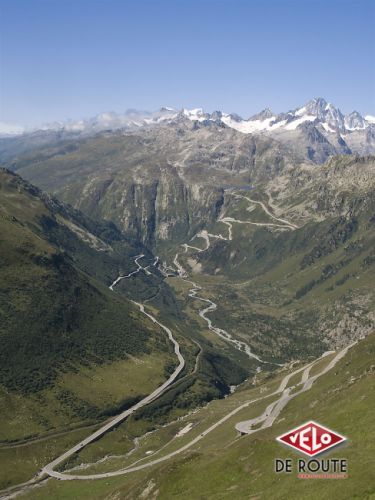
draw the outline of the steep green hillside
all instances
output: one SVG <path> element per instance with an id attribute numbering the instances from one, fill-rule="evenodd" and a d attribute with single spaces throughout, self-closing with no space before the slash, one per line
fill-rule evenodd
<path id="1" fill-rule="evenodd" d="M 220 311 L 212 313 L 212 317 L 221 323 L 224 327 L 240 336 L 251 326 L 249 334 L 258 352 L 266 352 L 269 348 L 275 353 L 300 357 L 304 351 L 312 352 L 320 341 L 329 342 L 333 345 L 342 345 L 351 337 L 358 336 L 372 328 L 373 322 L 374 301 L 372 286 L 375 271 L 374 266 L 375 229 L 372 218 L 373 203 L 369 202 L 367 210 L 348 217 L 335 217 L 319 222 L 312 222 L 300 229 L 274 235 L 264 228 L 253 230 L 235 226 L 233 230 L 234 241 L 214 243 L 205 253 L 192 255 L 202 266 L 203 272 L 213 274 L 209 278 L 203 274 L 194 277 L 222 307 Z M 286 343 L 280 344 L 281 336 Z M 180 261 L 185 262 L 183 254 Z"/>
<path id="2" fill-rule="evenodd" d="M 164 335 L 145 318 L 125 299 L 109 290 L 107 286 L 118 274 L 134 268 L 133 255 L 139 250 L 123 238 L 112 224 L 96 225 L 83 216 L 46 196 L 13 174 L 3 169 L 0 173 L 0 357 L 1 441 L 11 441 L 85 422 L 99 419 L 111 414 L 148 392 L 165 378 L 164 368 L 173 358 Z"/>
<path id="3" fill-rule="evenodd" d="M 234 429 L 218 428 L 216 435 L 189 456 L 175 462 L 173 468 L 167 467 L 149 474 L 148 480 L 155 479 L 155 490 L 159 489 L 160 497 L 201 498 L 241 498 L 316 499 L 328 499 L 333 497 L 338 499 L 371 498 L 375 493 L 374 431 L 371 423 L 375 417 L 375 384 L 374 373 L 375 337 L 374 333 L 349 352 L 347 356 L 334 369 L 334 373 L 328 373 L 316 382 L 311 390 L 295 398 L 283 411 L 273 427 L 251 436 L 235 439 Z M 273 472 L 275 458 L 296 457 L 294 453 L 281 447 L 275 440 L 277 436 L 310 419 L 314 419 L 340 432 L 349 438 L 348 446 L 331 452 L 330 456 L 347 458 L 349 465 L 349 477 L 345 480 L 303 480 L 296 478 L 296 473 L 278 475 Z M 199 473 L 200 469 L 205 471 L 204 477 Z"/>
<path id="4" fill-rule="evenodd" d="M 163 337 L 122 297 L 135 298 L 178 336 L 187 364 L 182 377 L 165 394 L 70 459 L 65 467 L 74 468 L 84 461 L 93 472 L 108 471 L 142 460 L 171 437 L 173 449 L 180 420 L 187 421 L 190 409 L 199 408 L 183 442 L 203 431 L 205 423 L 212 423 L 246 396 L 267 392 L 280 380 L 279 365 L 293 361 L 303 363 L 332 348 L 337 349 L 373 331 L 375 306 L 373 293 L 375 230 L 374 224 L 375 158 L 337 157 L 320 166 L 276 161 L 277 151 L 266 142 L 241 143 L 238 164 L 233 161 L 233 136 L 226 130 L 221 149 L 210 129 L 180 130 L 184 139 L 177 145 L 176 131 L 163 129 L 139 135 L 104 134 L 77 142 L 76 146 L 38 150 L 16 160 L 12 166 L 76 206 L 66 206 L 5 171 L 2 192 L 3 264 L 0 268 L 5 283 L 2 304 L 5 345 L 2 368 L 4 412 L 4 441 L 65 429 L 67 424 L 79 427 L 75 434 L 52 436 L 45 442 L 34 441 L 25 456 L 15 448 L 3 447 L 0 454 L 8 468 L 3 487 L 30 479 L 37 470 L 92 431 L 80 429 L 124 408 L 153 389 L 173 369 L 174 363 Z M 97 483 L 99 487 L 72 483 L 57 486 L 53 481 L 31 495 L 98 498 L 114 495 L 170 497 L 209 498 L 210 487 L 215 495 L 246 497 L 254 480 L 254 496 L 274 497 L 275 481 L 264 482 L 268 446 L 275 450 L 262 432 L 253 437 L 258 456 L 246 455 L 243 445 L 252 438 L 233 441 L 233 418 L 188 454 L 149 470 Z M 306 420 L 310 403 L 314 409 L 319 385 L 329 392 L 326 401 L 339 411 L 335 393 L 357 398 L 345 384 L 345 376 L 357 378 L 362 360 L 367 366 L 357 408 L 363 409 L 363 425 L 367 425 L 370 412 L 366 394 L 373 371 L 362 345 L 371 353 L 373 340 L 367 340 L 351 351 L 358 357 L 348 369 L 340 362 L 340 381 L 332 372 L 314 385 L 313 390 L 292 401 L 290 409 L 300 400 L 305 403 L 294 411 Z M 151 268 L 118 283 L 114 294 L 107 289 L 116 277 L 136 270 L 135 256 L 144 253 L 142 264 Z M 343 430 L 328 409 L 312 416 L 344 433 L 356 435 L 349 422 Z M 249 381 L 230 397 L 230 388 L 255 374 L 262 385 L 254 389 Z M 276 429 L 298 424 L 293 414 L 276 422 Z M 205 486 L 198 478 L 198 471 L 205 468 L 214 479 Z M 258 469 L 238 464 L 260 460 Z M 198 407 L 214 399 L 206 411 Z M 299 498 L 298 484 L 290 489 Z M 10 420 L 11 412 L 18 414 L 17 421 Z M 221 468 L 229 472 L 218 479 Z M 244 469 L 252 478 L 243 480 Z M 25 342 L 25 323 L 30 333 Z M 260 402 L 251 412 L 264 408 Z"/>

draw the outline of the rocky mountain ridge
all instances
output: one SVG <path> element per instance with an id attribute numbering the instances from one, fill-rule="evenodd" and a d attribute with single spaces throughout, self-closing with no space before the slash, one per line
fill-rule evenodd
<path id="1" fill-rule="evenodd" d="M 246 119 L 236 114 L 228 113 L 218 110 L 209 113 L 200 108 L 178 110 L 168 107 L 163 107 L 157 111 L 153 112 L 128 109 L 124 113 L 108 112 L 101 113 L 91 118 L 76 120 L 58 121 L 30 130 L 4 124 L 0 131 L 0 135 L 13 135 L 35 131 L 60 130 L 76 133 L 90 134 L 105 130 L 125 129 L 130 130 L 145 126 L 153 126 L 163 123 L 177 122 L 186 119 L 200 122 L 211 121 L 220 122 L 243 133 L 251 133 L 263 131 L 269 132 L 282 128 L 289 130 L 294 130 L 303 122 L 314 122 L 321 125 L 328 132 L 339 132 L 346 133 L 356 130 L 363 130 L 374 124 L 375 118 L 370 115 L 362 116 L 357 110 L 345 115 L 340 110 L 322 97 L 318 97 L 311 100 L 303 106 L 287 112 L 275 113 L 268 108 Z"/>
<path id="2" fill-rule="evenodd" d="M 280 151 L 280 157 L 293 162 L 311 162 L 317 164 L 324 163 L 329 157 L 339 154 L 352 154 L 367 155 L 375 154 L 375 118 L 368 115 L 364 117 L 356 111 L 346 115 L 333 105 L 322 98 L 317 98 L 310 101 L 303 106 L 287 112 L 276 114 L 268 108 L 246 120 L 235 114 L 229 114 L 218 111 L 207 113 L 200 108 L 176 110 L 169 108 L 162 108 L 156 112 L 139 111 L 131 109 L 122 114 L 113 112 L 103 113 L 87 120 L 57 122 L 40 129 L 16 135 L 5 135 L 0 133 L 0 162 L 19 157 L 31 151 L 72 141 L 86 141 L 92 137 L 119 135 L 129 136 L 136 135 L 161 139 L 160 147 L 170 149 L 180 148 L 183 158 L 182 162 L 186 163 L 183 148 L 187 148 L 189 161 L 200 162 L 204 149 L 210 157 L 210 165 L 224 162 L 234 156 L 233 165 L 238 162 L 238 157 L 243 158 L 243 153 L 232 155 L 233 149 L 239 143 L 268 142 L 271 149 Z M 257 156 L 257 151 L 250 147 L 250 153 L 246 153 L 243 168 L 247 168 L 249 156 Z M 187 134 L 194 135 L 190 144 L 186 145 L 182 137 Z M 167 144 L 168 137 L 182 145 Z M 195 155 L 190 153 L 197 140 Z M 161 152 L 160 148 L 157 154 L 158 160 Z M 168 161 L 172 161 L 173 157 L 168 157 Z"/>

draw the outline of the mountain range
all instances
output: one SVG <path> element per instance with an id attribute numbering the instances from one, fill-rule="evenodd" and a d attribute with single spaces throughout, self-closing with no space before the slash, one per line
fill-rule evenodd
<path id="1" fill-rule="evenodd" d="M 375 123 L 375 116 L 367 115 L 363 117 L 359 112 L 354 111 L 344 116 L 339 108 L 328 102 L 324 98 L 320 97 L 310 101 L 303 106 L 287 112 L 274 113 L 268 108 L 255 115 L 245 119 L 236 114 L 230 114 L 219 111 L 208 113 L 201 108 L 176 110 L 169 107 L 162 107 L 159 111 L 153 112 L 141 111 L 134 109 L 129 109 L 125 113 L 103 112 L 90 119 L 74 120 L 55 122 L 29 131 L 44 130 L 62 130 L 80 133 L 93 133 L 104 130 L 131 129 L 138 127 L 155 125 L 165 122 L 170 123 L 185 119 L 201 122 L 208 121 L 214 121 L 235 129 L 243 133 L 251 133 L 263 131 L 272 132 L 279 129 L 294 130 L 303 123 L 311 122 L 322 127 L 326 132 L 337 133 L 348 133 L 353 131 L 366 129 Z M 28 131 L 21 127 L 4 124 L 0 129 L 0 135 L 15 135 Z"/>
<path id="2" fill-rule="evenodd" d="M 297 161 L 307 160 L 316 163 L 323 163 L 330 156 L 337 154 L 358 154 L 362 155 L 375 154 L 375 117 L 368 115 L 364 117 L 356 111 L 344 116 L 339 109 L 322 98 L 316 98 L 302 106 L 285 113 L 274 113 L 268 108 L 246 120 L 235 114 L 228 114 L 218 111 L 207 113 L 200 108 L 176 110 L 165 107 L 156 112 L 148 112 L 131 109 L 124 113 L 106 112 L 85 120 L 58 122 L 50 124 L 38 129 L 21 132 L 21 129 L 3 125 L 0 129 L 0 159 L 5 159 L 42 146 L 71 139 L 83 139 L 106 133 L 136 134 L 164 128 L 180 129 L 201 128 L 215 129 L 217 133 L 217 142 L 220 142 L 220 132 L 224 130 L 238 132 L 240 136 L 269 138 L 288 150 Z M 229 135 L 221 133 L 223 137 Z"/>

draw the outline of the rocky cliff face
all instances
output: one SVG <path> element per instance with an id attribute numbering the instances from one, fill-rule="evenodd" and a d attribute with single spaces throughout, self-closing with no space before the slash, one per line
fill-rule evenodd
<path id="1" fill-rule="evenodd" d="M 141 241 L 149 247 L 154 248 L 157 242 L 169 240 L 184 241 L 195 233 L 199 228 L 216 220 L 223 201 L 223 189 L 203 184 L 190 182 L 179 175 L 177 169 L 170 167 L 153 169 L 153 177 L 148 169 L 144 169 L 133 176 L 119 174 L 105 177 L 95 176 L 87 180 L 81 187 L 78 199 L 74 199 L 73 189 L 66 192 L 66 197 L 70 202 L 85 212 L 101 216 L 109 220 L 115 221 L 121 229 L 131 236 Z"/>

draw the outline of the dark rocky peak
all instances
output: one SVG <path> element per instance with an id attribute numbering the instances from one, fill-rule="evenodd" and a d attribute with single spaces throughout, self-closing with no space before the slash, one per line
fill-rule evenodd
<path id="1" fill-rule="evenodd" d="M 252 116 L 249 120 L 249 121 L 258 120 L 262 121 L 266 119 L 273 118 L 271 117 L 275 116 L 273 112 L 272 112 L 270 108 L 266 108 L 259 112 L 259 113 Z"/>

